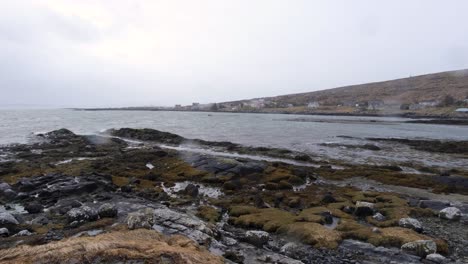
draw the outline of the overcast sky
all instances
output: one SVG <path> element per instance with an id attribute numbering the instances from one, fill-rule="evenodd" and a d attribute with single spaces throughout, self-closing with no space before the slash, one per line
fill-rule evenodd
<path id="1" fill-rule="evenodd" d="M 105 1 L 89 0 L 0 0 L 0 107 L 22 106 L 69 107 L 188 104 L 192 102 L 205 103 L 319 90 L 339 86 L 398 78 L 413 75 L 457 69 L 468 68 L 468 1 L 462 0 L 435 1 L 425 0 L 352 1 L 270 0 L 166 0 L 111 0 Z"/>

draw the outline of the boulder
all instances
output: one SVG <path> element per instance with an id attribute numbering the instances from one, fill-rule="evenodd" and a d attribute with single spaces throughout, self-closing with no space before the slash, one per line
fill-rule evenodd
<path id="1" fill-rule="evenodd" d="M 97 211 L 87 206 L 82 206 L 79 208 L 73 208 L 67 212 L 67 218 L 69 223 L 77 222 L 94 221 L 98 219 L 98 215 Z"/>
<path id="2" fill-rule="evenodd" d="M 373 203 L 361 201 L 357 201 L 356 204 L 355 212 L 354 212 L 356 216 L 369 216 L 374 214 L 374 210 L 375 204 Z"/>
<path id="3" fill-rule="evenodd" d="M 191 183 L 184 188 L 183 194 L 193 197 L 197 197 L 199 193 L 199 187 Z"/>
<path id="4" fill-rule="evenodd" d="M 445 263 L 447 263 L 448 262 L 446 258 L 443 256 L 439 254 L 435 253 L 431 254 L 430 254 L 426 256 L 426 259 L 432 262 L 440 264 Z"/>
<path id="5" fill-rule="evenodd" d="M 423 230 L 422 225 L 417 219 L 411 218 L 407 217 L 409 218 L 401 218 L 399 221 L 399 225 L 400 227 L 409 228 L 414 230 L 418 232 L 420 232 Z"/>
<path id="6" fill-rule="evenodd" d="M 386 217 L 380 213 L 377 213 L 375 214 L 371 217 L 375 220 L 380 222 L 381 221 L 385 221 L 386 219 Z"/>
<path id="7" fill-rule="evenodd" d="M 2 192 L 0 192 L 1 195 L 2 193 L 2 196 L 9 200 L 12 200 L 16 198 L 17 197 L 17 193 L 11 189 L 8 189 Z"/>
<path id="8" fill-rule="evenodd" d="M 1 212 L 0 215 L 0 227 L 12 225 L 18 225 L 19 223 L 13 215 L 7 212 Z"/>
<path id="9" fill-rule="evenodd" d="M 29 232 L 31 231 L 26 230 L 22 230 L 13 236 L 16 236 L 14 237 L 23 236 L 30 236 L 34 233 Z"/>
<path id="10" fill-rule="evenodd" d="M 118 210 L 115 205 L 108 203 L 104 203 L 106 204 L 102 204 L 98 209 L 98 214 L 100 218 L 112 218 L 117 216 L 118 212 Z"/>
<path id="11" fill-rule="evenodd" d="M 8 237 L 9 233 L 9 230 L 6 228 L 0 228 L 0 237 Z"/>
<path id="12" fill-rule="evenodd" d="M 44 207 L 40 204 L 36 202 L 32 202 L 32 203 L 27 204 L 24 208 L 28 213 L 33 214 L 39 213 L 42 212 L 43 208 Z"/>
<path id="13" fill-rule="evenodd" d="M 437 249 L 437 246 L 435 242 L 431 240 L 418 240 L 416 241 L 410 242 L 402 245 L 401 248 L 404 251 L 421 257 L 425 257 L 430 254 L 436 253 Z"/>
<path id="14" fill-rule="evenodd" d="M 331 203 L 335 203 L 336 201 L 336 200 L 332 195 L 331 193 L 328 193 L 324 195 L 321 201 L 323 203 L 327 203 L 325 204 Z"/>
<path id="15" fill-rule="evenodd" d="M 252 230 L 246 232 L 245 241 L 249 243 L 258 247 L 261 247 L 268 242 L 269 238 L 270 237 L 268 232 L 262 231 L 252 231 Z"/>
<path id="16" fill-rule="evenodd" d="M 442 209 L 439 213 L 439 217 L 444 219 L 451 220 L 459 220 L 462 216 L 461 212 L 458 208 L 454 207 L 448 207 L 444 209 Z"/>
<path id="17" fill-rule="evenodd" d="M 149 229 L 153 226 L 154 222 L 154 209 L 150 208 L 146 208 L 140 210 L 136 212 L 129 213 L 126 220 L 127 225 L 129 229 L 145 228 Z"/>
<path id="18" fill-rule="evenodd" d="M 7 183 L 0 183 L 0 192 L 3 192 L 9 189 L 11 189 L 11 186 Z"/>

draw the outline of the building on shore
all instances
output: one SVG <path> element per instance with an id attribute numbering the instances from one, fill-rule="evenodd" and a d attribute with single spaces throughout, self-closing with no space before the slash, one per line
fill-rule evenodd
<path id="1" fill-rule="evenodd" d="M 319 107 L 320 105 L 318 101 L 312 101 L 308 103 L 307 106 L 309 108 L 314 109 Z"/>

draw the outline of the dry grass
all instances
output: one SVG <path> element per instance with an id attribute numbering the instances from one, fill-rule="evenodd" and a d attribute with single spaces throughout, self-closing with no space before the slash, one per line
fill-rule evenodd
<path id="1" fill-rule="evenodd" d="M 85 237 L 73 238 L 38 246 L 20 246 L 10 249 L 0 250 L 0 263 L 104 263 L 108 262 L 136 260 L 152 263 L 160 263 L 168 259 L 172 263 L 204 263 L 224 263 L 222 258 L 211 254 L 206 250 L 201 248 L 188 238 L 181 236 L 166 237 L 155 231 L 139 229 L 131 231 L 117 231 L 93 237 Z"/>

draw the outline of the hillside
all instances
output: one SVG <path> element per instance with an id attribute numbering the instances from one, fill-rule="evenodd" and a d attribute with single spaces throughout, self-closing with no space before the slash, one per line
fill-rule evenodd
<path id="1" fill-rule="evenodd" d="M 224 111 L 282 112 L 299 113 L 369 113 L 382 114 L 411 113 L 425 115 L 451 115 L 457 108 L 466 106 L 468 95 L 468 70 L 458 70 L 417 76 L 393 80 L 348 86 L 312 92 L 254 99 L 220 103 L 218 105 L 219 110 Z"/>

